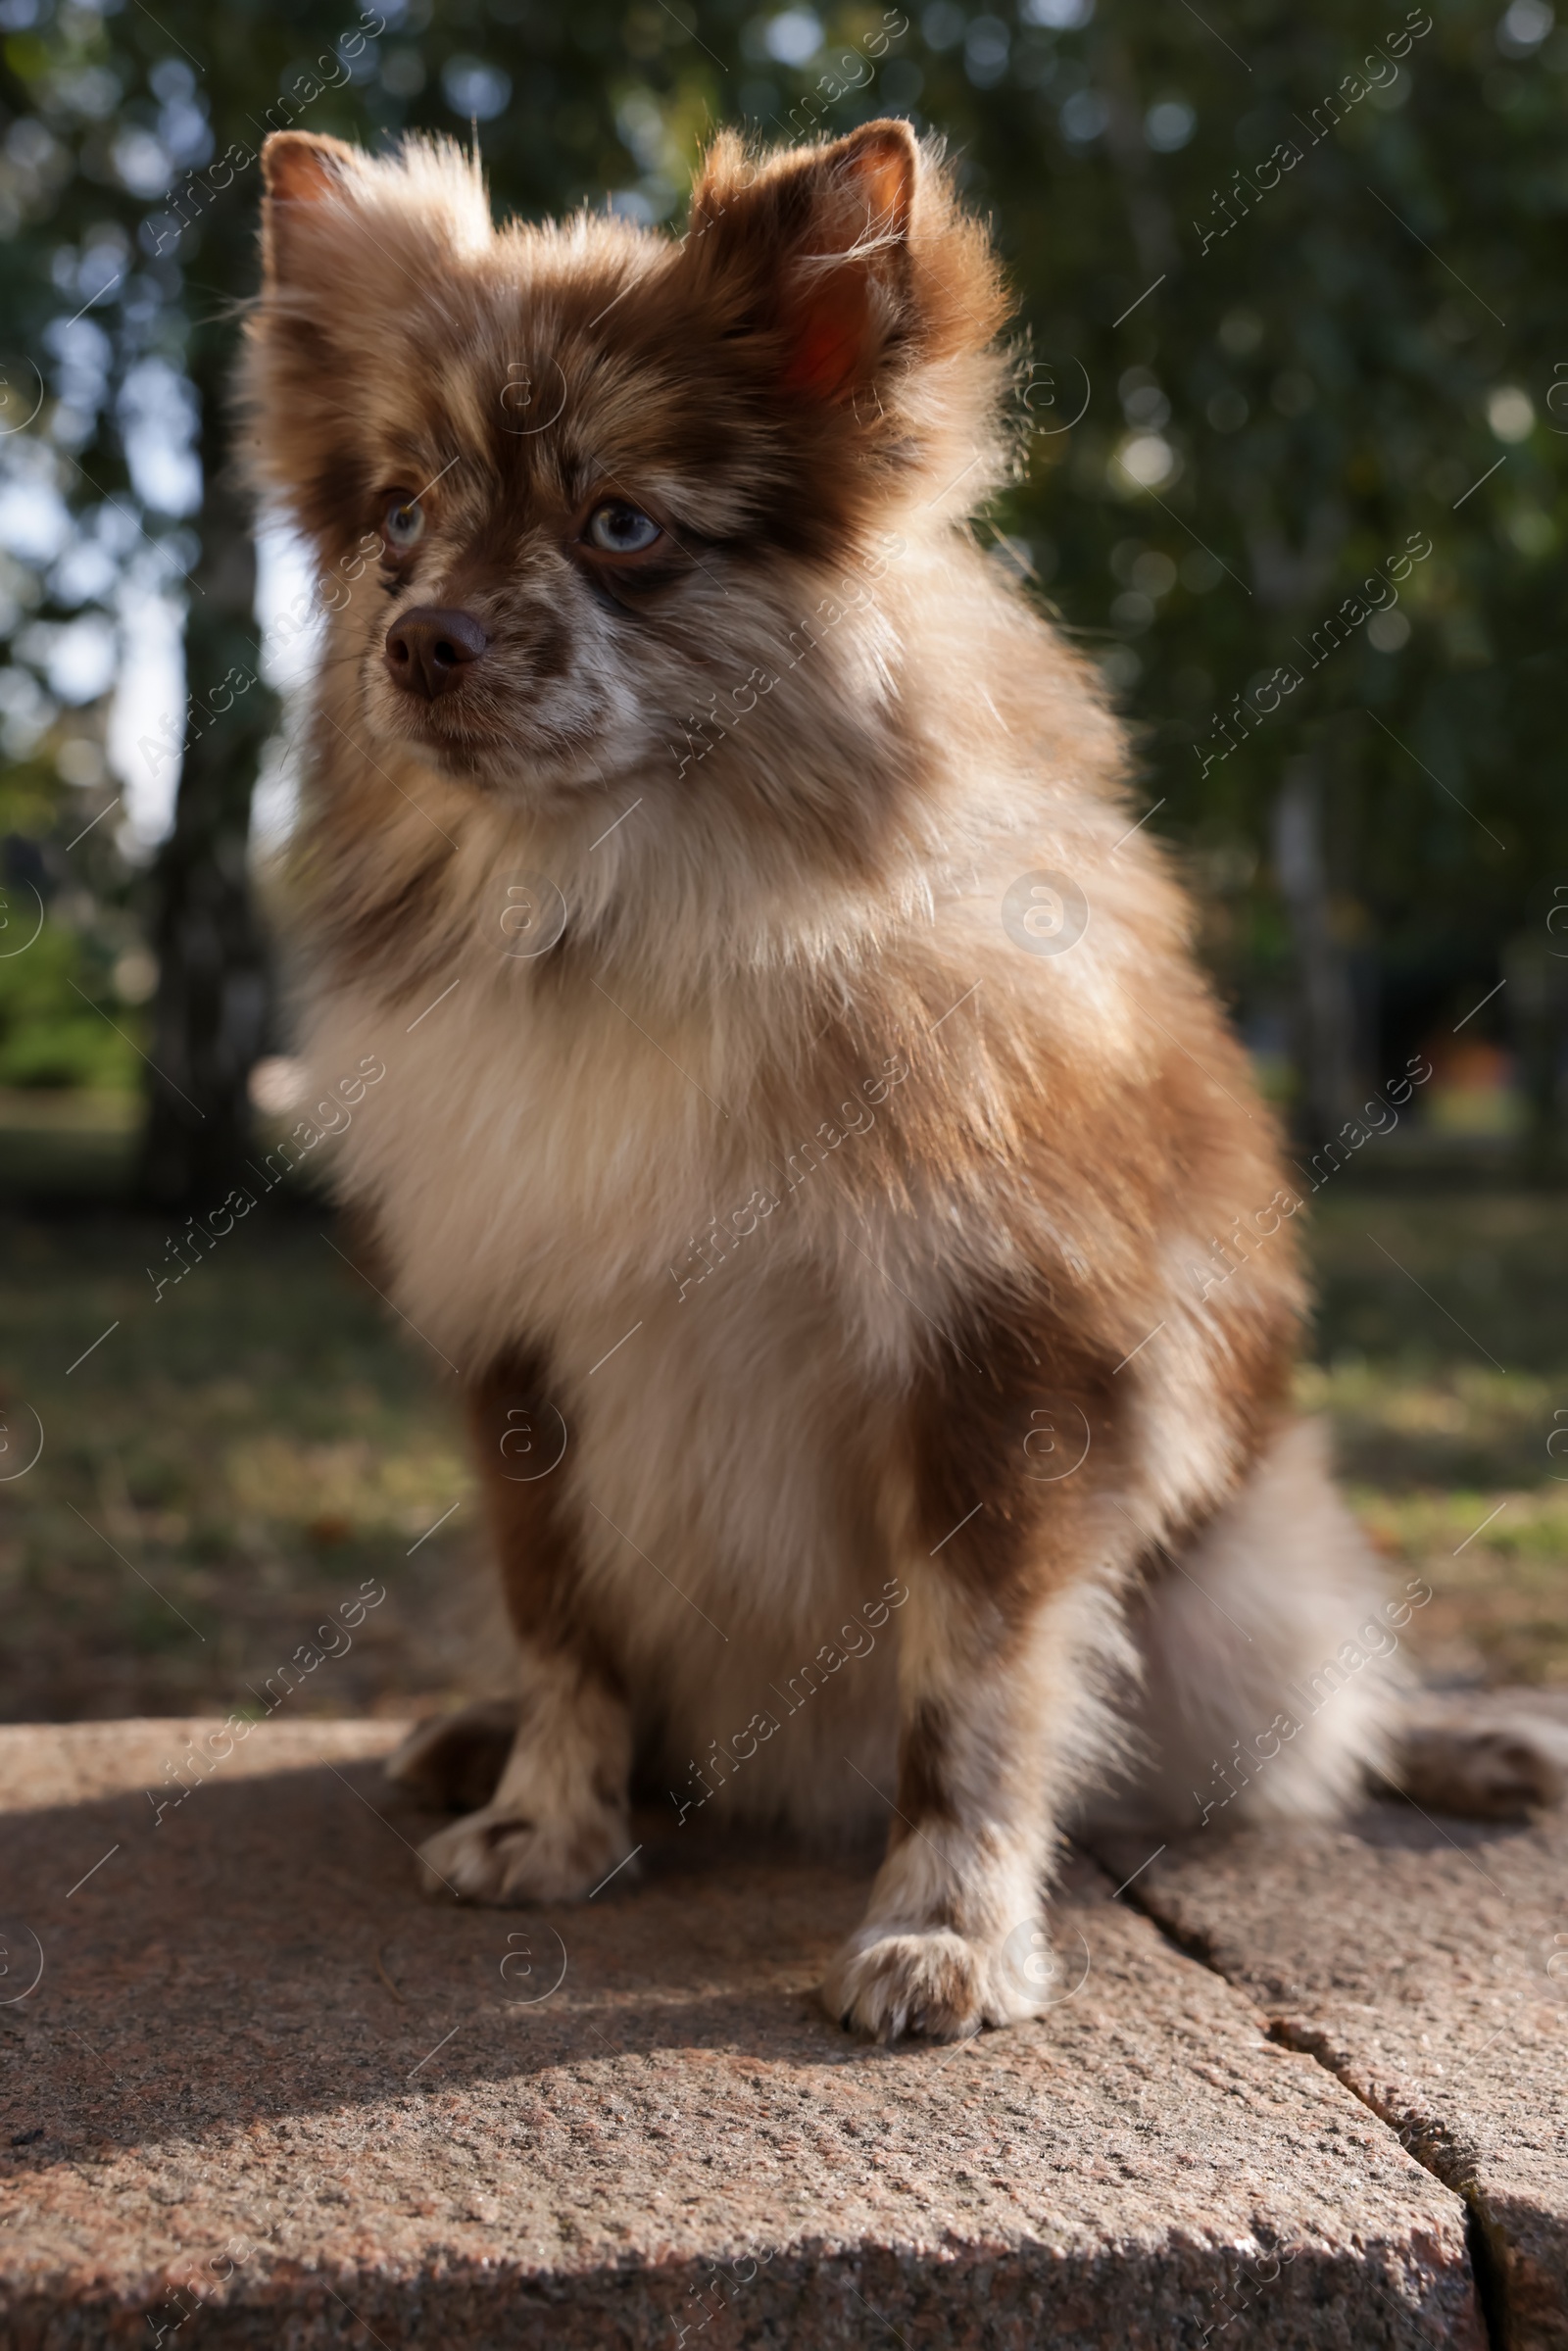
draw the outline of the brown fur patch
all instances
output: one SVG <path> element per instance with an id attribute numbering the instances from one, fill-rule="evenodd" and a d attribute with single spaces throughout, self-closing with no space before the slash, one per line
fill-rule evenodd
<path id="1" fill-rule="evenodd" d="M 493 1367 L 471 1388 L 467 1399 L 469 1425 L 508 1611 L 519 1640 L 593 1676 L 617 1697 L 625 1694 L 622 1674 L 604 1631 L 582 1608 L 579 1550 L 564 1508 L 559 1463 L 536 1477 L 517 1474 L 548 1461 L 555 1448 L 555 1409 L 550 1400 L 546 1360 L 538 1350 L 517 1349 Z"/>
<path id="2" fill-rule="evenodd" d="M 949 1784 L 948 1723 L 942 1705 L 927 1698 L 917 1702 L 901 1725 L 897 1812 L 889 1832 L 890 1846 L 895 1847 L 907 1835 L 918 1833 L 921 1822 L 957 1819 L 958 1814 Z"/>

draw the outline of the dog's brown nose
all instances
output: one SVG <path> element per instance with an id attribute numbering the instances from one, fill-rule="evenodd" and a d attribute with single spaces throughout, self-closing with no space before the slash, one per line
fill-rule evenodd
<path id="1" fill-rule="evenodd" d="M 431 702 L 459 683 L 466 668 L 480 660 L 489 643 L 485 631 L 470 614 L 458 610 L 416 608 L 398 619 L 387 633 L 384 656 L 389 674 L 398 687 Z"/>

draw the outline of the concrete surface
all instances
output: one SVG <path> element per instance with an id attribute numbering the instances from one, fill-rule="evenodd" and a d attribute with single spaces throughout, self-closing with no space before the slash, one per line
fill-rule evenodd
<path id="1" fill-rule="evenodd" d="M 1477 2265 L 1494 2339 L 1508 2351 L 1568 2351 L 1568 1814 L 1546 1813 L 1532 1824 L 1479 1826 L 1392 1804 L 1375 1806 L 1342 1830 L 1298 1833 L 1285 1842 L 1256 1832 L 1223 1841 L 1197 1836 L 1162 1853 L 1128 1889 L 1146 1910 L 1255 2003 L 1287 2045 L 1315 2054 L 1438 2176 L 1464 2195 L 1478 2222 Z M 1518 1722 L 1538 1713 L 1568 1723 L 1568 1699 L 1520 1690 L 1489 1698 L 1486 1711 Z M 1119 1842 L 1105 1857 L 1132 1866 L 1143 1856 Z"/>
<path id="2" fill-rule="evenodd" d="M 1390 1898 L 1377 1953 L 1345 1984 L 1339 1960 L 1250 1961 L 1269 1919 L 1286 1935 L 1291 1886 L 1257 1854 L 1212 1926 L 1239 1990 L 1131 1907 L 1134 1892 L 1193 1921 L 1218 1886 L 1215 1860 L 1154 1862 L 1121 1900 L 1094 1864 L 1076 1863 L 1056 1917 L 1060 1999 L 1040 2023 L 958 2048 L 874 2050 L 846 2038 L 810 1996 L 832 1944 L 858 1918 L 870 1869 L 739 1849 L 649 1821 L 640 1888 L 618 1879 L 583 1909 L 506 1913 L 427 1907 L 415 1892 L 412 1845 L 430 1826 L 377 1773 L 397 1725 L 278 1722 L 257 1728 L 177 1805 L 178 1766 L 205 1724 L 143 1722 L 0 1731 L 0 2345 L 45 2351 L 69 2345 L 703 2346 L 1191 2346 L 1484 2347 L 1461 2199 L 1318 2056 L 1268 2038 L 1261 2010 L 1307 2020 L 1335 2068 L 1359 2033 L 1374 2067 L 1384 1955 L 1396 1953 L 1446 2044 L 1561 2024 L 1554 2003 L 1517 1999 L 1505 1953 L 1542 1844 L 1502 1833 L 1433 1851 L 1357 1837 L 1309 1856 L 1311 1907 L 1338 1935 L 1334 1870 L 1358 1862 L 1363 1912 Z M 1475 2144 L 1516 2197 L 1535 2197 L 1531 2087 L 1463 2041 L 1474 2081 L 1511 2083 Z M 1431 1989 L 1465 1950 L 1481 1973 L 1457 2007 Z M 1391 2116 L 1437 2112 L 1412 2057 Z M 1503 1890 L 1463 1885 L 1479 1863 Z"/>

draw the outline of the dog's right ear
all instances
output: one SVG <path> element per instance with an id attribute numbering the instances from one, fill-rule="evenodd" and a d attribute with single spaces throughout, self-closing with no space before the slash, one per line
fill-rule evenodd
<path id="1" fill-rule="evenodd" d="M 342 201 L 355 152 L 337 138 L 295 131 L 270 133 L 263 145 L 261 161 L 265 194 L 262 224 L 264 285 L 269 292 L 286 287 L 296 274 L 319 219 L 317 208 Z"/>
<path id="2" fill-rule="evenodd" d="M 478 162 L 448 139 L 412 136 L 381 157 L 333 138 L 286 130 L 267 138 L 262 151 L 262 287 L 246 320 L 241 399 L 250 423 L 247 462 L 252 481 L 265 498 L 280 500 L 324 550 L 348 549 L 367 530 L 384 451 L 418 428 L 417 389 L 437 386 L 452 344 L 466 270 L 484 264 L 495 238 Z"/>
<path id="3" fill-rule="evenodd" d="M 455 261 L 480 255 L 494 241 L 487 197 L 477 162 L 449 139 L 410 136 L 393 154 L 377 157 L 330 136 L 285 131 L 269 135 L 262 149 L 263 301 L 285 313 L 312 314 L 329 333 L 342 327 L 345 306 L 358 318 L 379 301 L 405 309 L 411 286 L 444 280 Z"/>

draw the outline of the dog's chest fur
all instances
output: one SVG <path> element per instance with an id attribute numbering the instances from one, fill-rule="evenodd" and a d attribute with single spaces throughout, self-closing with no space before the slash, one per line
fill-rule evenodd
<path id="1" fill-rule="evenodd" d="M 343 992 L 318 1000 L 308 1056 L 319 1085 L 370 1050 L 388 1068 L 332 1149 L 343 1194 L 371 1209 L 398 1309 L 465 1381 L 522 1347 L 547 1363 L 548 1398 L 564 1420 L 566 1451 L 557 1470 L 581 1543 L 588 1596 L 612 1620 L 643 1684 L 659 1695 L 667 1734 L 683 1750 L 739 1726 L 841 1629 L 845 1617 L 874 1598 L 889 1571 L 882 1494 L 867 1490 L 866 1461 L 888 1457 L 887 1398 L 910 1353 L 913 1308 L 866 1259 L 863 1281 L 825 1278 L 819 1222 L 842 1211 L 846 1171 L 829 1161 L 800 1174 L 765 1158 L 716 1097 L 722 1078 L 700 1031 L 660 1043 L 606 998 L 563 1002 L 533 974 L 486 969 L 476 960 L 450 995 L 422 1016 Z M 854 1671 L 853 1706 L 826 1692 L 779 1754 L 759 1754 L 749 1782 L 759 1800 L 782 1771 L 814 1785 L 808 1761 L 819 1732 L 881 1764 L 892 1735 L 891 1634 Z M 777 1203 L 765 1216 L 743 1212 L 763 1188 Z M 703 1238 L 713 1215 L 728 1224 L 727 1247 Z"/>

